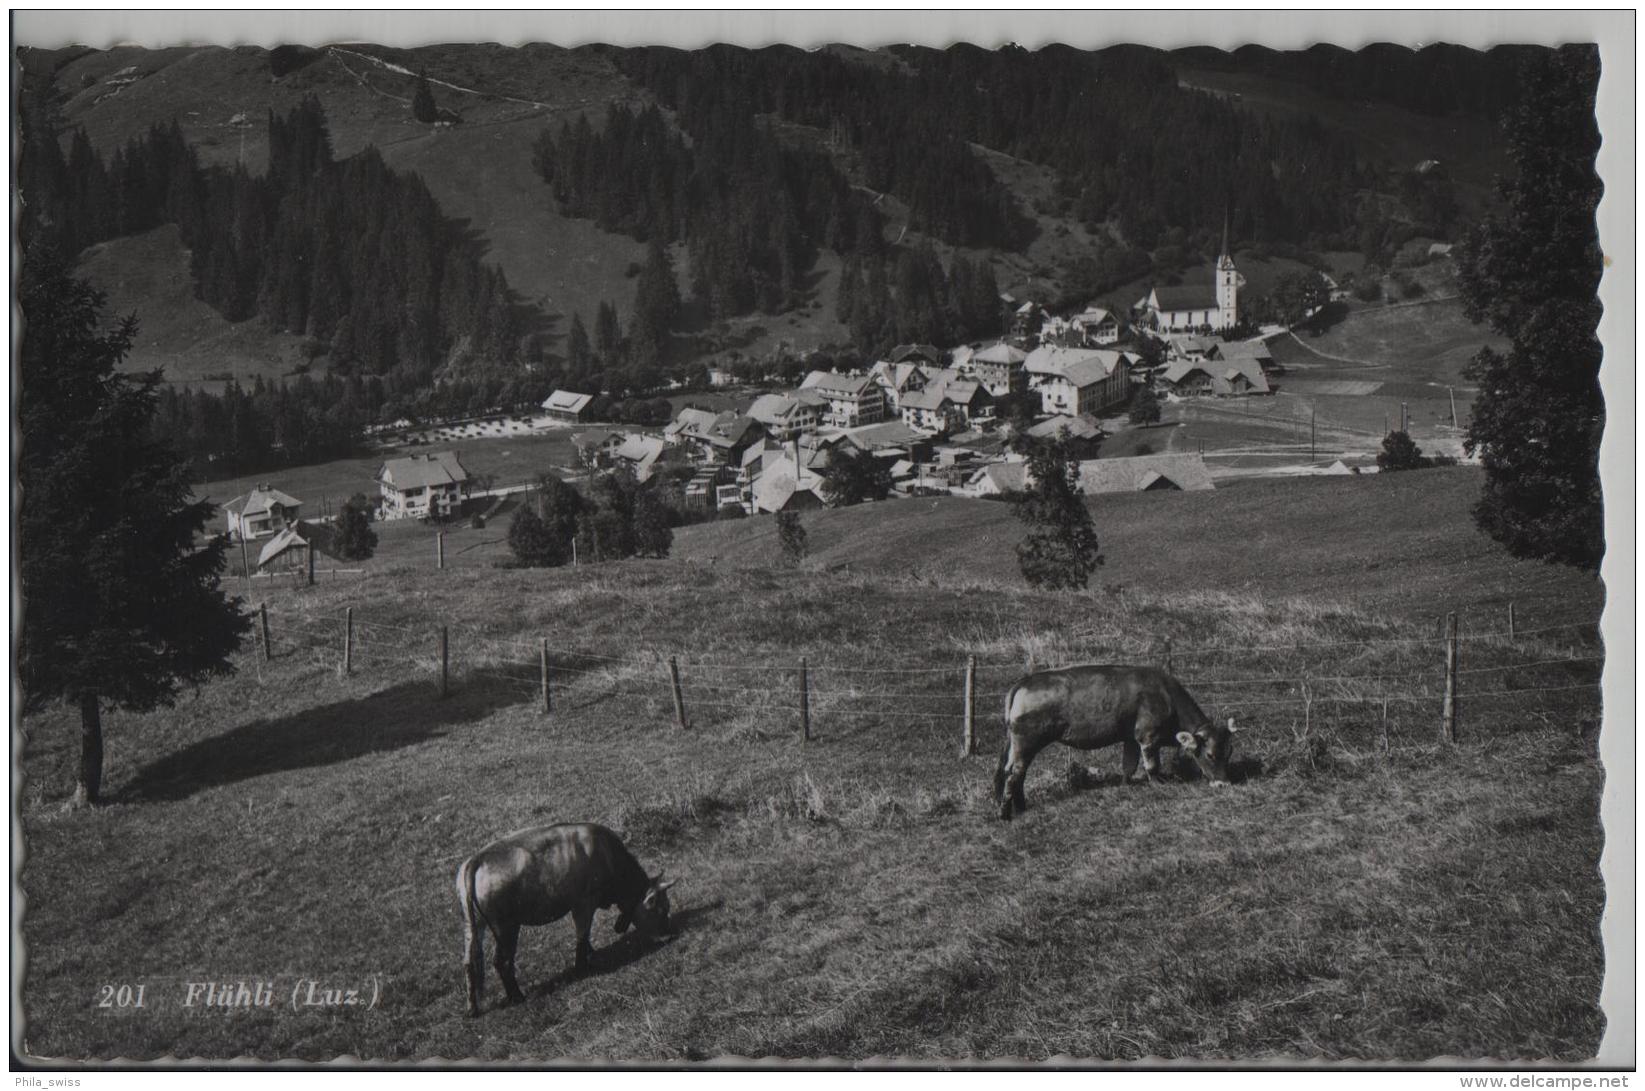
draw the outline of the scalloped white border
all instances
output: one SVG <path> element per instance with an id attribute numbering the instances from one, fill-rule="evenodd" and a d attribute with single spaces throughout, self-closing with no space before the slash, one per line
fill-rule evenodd
<path id="1" fill-rule="evenodd" d="M 959 40 L 989 46 L 1012 42 L 1030 47 L 1057 42 L 1090 48 L 1126 41 L 1169 48 L 1197 44 L 1231 48 L 1253 42 L 1285 50 L 1324 41 L 1350 48 L 1385 40 L 1416 46 L 1437 41 L 1480 47 L 1506 42 L 1598 41 L 1603 65 L 1597 110 L 1605 140 L 1597 164 L 1606 188 L 1598 214 L 1607 266 L 1599 293 L 1605 309 L 1599 332 L 1607 350 L 1601 376 L 1609 416 L 1601 450 L 1607 551 L 1602 571 L 1608 597 L 1601 628 L 1608 654 L 1602 688 L 1606 717 L 1599 744 L 1606 777 L 1600 810 L 1607 837 L 1600 864 L 1608 895 L 1601 926 L 1607 964 L 1600 1002 L 1608 1023 L 1594 1066 L 1631 1068 L 1636 1064 L 1637 808 L 1635 573 L 1637 556 L 1636 319 L 1638 309 L 1636 187 L 1636 14 L 1632 11 L 1506 11 L 1498 9 L 1435 11 L 1001 11 L 997 10 L 793 11 L 762 9 L 698 11 L 584 10 L 580 11 L 304 10 L 240 12 L 200 9 L 165 11 L 12 11 L 12 45 L 39 45 L 315 44 L 353 40 L 407 46 L 449 41 L 657 44 L 690 48 L 719 41 L 743 45 L 848 43 L 866 47 L 904 42 L 943 46 Z M 12 878 L 12 935 L 15 948 L 22 907 L 15 879 L 24 847 L 16 811 L 21 775 L 13 699 L 12 833 L 7 846 Z M 18 1056 L 20 960 L 8 949 L 13 1057 Z M 9 520 L 4 532 L 13 575 L 13 635 L 16 631 L 16 565 Z M 1216 1079 L 1272 1082 L 1277 1074 L 1225 1073 Z M 15 458 L 16 386 L 9 371 Z M 1429 1062 L 1453 1069 L 1478 1064 L 1452 1059 Z M 9 474 L 4 493 L 15 518 L 15 502 Z M 763 1062 L 726 1058 L 734 1066 L 766 1067 Z M 813 1063 L 846 1068 L 846 1061 L 817 1059 Z M 1078 1065 L 1067 1058 L 1046 1067 Z"/>

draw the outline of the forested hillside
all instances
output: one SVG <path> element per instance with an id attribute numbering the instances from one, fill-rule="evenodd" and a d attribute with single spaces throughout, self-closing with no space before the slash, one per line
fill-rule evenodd
<path id="1" fill-rule="evenodd" d="M 1336 116 L 1255 108 L 1235 92 L 1195 87 L 1182 73 L 1222 70 L 1296 90 L 1296 103 L 1352 100 L 1442 135 L 1461 117 L 1485 132 L 1513 101 L 1525 48 L 1266 51 L 956 47 L 850 51 L 442 46 L 426 49 L 204 50 L 26 53 L 23 95 L 23 239 L 71 252 L 176 223 L 196 293 L 244 338 L 252 325 L 285 346 L 267 360 L 302 359 L 336 379 L 359 379 L 348 402 L 365 420 L 527 403 L 556 386 L 640 395 L 727 349 L 868 355 L 898 341 L 953 343 L 998 335 L 1002 287 L 1070 306 L 1193 271 L 1219 248 L 1225 225 L 1237 250 L 1319 264 L 1319 254 L 1357 252 L 1384 269 L 1411 238 L 1457 238 L 1479 205 L 1459 200 L 1447 166 L 1412 162 L 1407 149 L 1442 139 L 1391 144 Z M 215 100 L 269 105 L 207 124 L 198 110 L 208 89 Z M 475 169 L 500 142 L 519 149 L 503 168 Z M 414 117 L 430 86 L 437 123 Z M 511 289 L 516 270 L 533 282 L 524 300 Z M 465 205 L 462 195 L 483 183 L 487 196 Z M 280 388 L 271 363 L 264 398 Z M 259 404 L 247 374 L 240 396 Z M 226 402 L 206 416 L 234 419 Z"/>

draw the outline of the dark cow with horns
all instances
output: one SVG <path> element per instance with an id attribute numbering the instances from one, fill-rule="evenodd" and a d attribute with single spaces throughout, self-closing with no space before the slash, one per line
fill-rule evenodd
<path id="1" fill-rule="evenodd" d="M 661 882 L 661 873 L 650 878 L 615 832 L 596 824 L 560 824 L 517 831 L 491 843 L 462 864 L 455 879 L 466 926 L 466 969 L 469 1015 L 477 1015 L 485 975 L 482 926 L 491 930 L 495 945 L 494 966 L 511 1003 L 525 1000 L 515 978 L 514 961 L 521 926 L 549 924 L 571 913 L 576 929 L 575 969 L 584 969 L 593 950 L 588 936 L 596 909 L 617 907 L 616 932 L 625 932 L 632 923 L 647 939 L 669 933 L 668 889 L 675 884 Z"/>
<path id="2" fill-rule="evenodd" d="M 994 792 L 1002 820 L 1026 809 L 1022 783 L 1034 755 L 1055 741 L 1085 751 L 1122 743 L 1124 777 L 1133 780 L 1140 756 L 1148 780 L 1158 774 L 1160 746 L 1175 745 L 1194 759 L 1203 774 L 1215 786 L 1227 785 L 1234 726 L 1232 718 L 1225 729 L 1212 722 L 1178 680 L 1163 670 L 1146 666 L 1080 665 L 1035 672 L 1019 680 L 1007 693 L 1005 703 L 1007 737 L 995 778 Z"/>

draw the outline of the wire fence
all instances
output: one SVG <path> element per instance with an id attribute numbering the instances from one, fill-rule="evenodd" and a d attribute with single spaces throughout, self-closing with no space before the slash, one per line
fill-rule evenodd
<path id="1" fill-rule="evenodd" d="M 545 716 L 618 703 L 632 716 L 680 727 L 732 724 L 810 735 L 813 727 L 825 731 L 897 728 L 938 737 L 961 730 L 963 752 L 974 753 L 977 718 L 997 726 L 1013 684 L 1028 671 L 1060 664 L 1035 662 L 1032 654 L 991 658 L 944 650 L 904 661 L 852 661 L 846 648 L 819 657 L 794 649 L 737 649 L 696 655 L 658 648 L 594 651 L 466 626 L 411 626 L 368 619 L 348 608 L 340 615 L 273 613 L 259 606 L 257 655 L 264 660 L 293 657 L 346 674 L 385 675 L 431 687 L 431 696 L 477 686 L 507 701 L 536 705 Z M 1390 709 L 1401 732 L 1422 742 L 1496 733 L 1527 722 L 1552 723 L 1557 716 L 1589 718 L 1598 711 L 1603 656 L 1595 618 L 1580 620 L 1539 619 L 1538 624 L 1425 636 L 1374 635 L 1359 639 L 1175 646 L 1169 641 L 1103 644 L 1105 659 L 1159 665 L 1174 673 L 1211 715 L 1238 715 L 1248 725 L 1306 735 L 1316 724 L 1377 730 L 1388 747 Z"/>

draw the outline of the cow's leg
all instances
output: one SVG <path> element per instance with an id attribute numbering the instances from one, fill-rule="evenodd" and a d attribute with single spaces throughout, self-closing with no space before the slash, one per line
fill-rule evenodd
<path id="1" fill-rule="evenodd" d="M 1026 809 L 1024 786 L 1027 768 L 1041 747 L 1013 736 L 1004 794 L 1007 798 L 1001 802 L 1001 819 L 1009 820 L 1013 813 L 1023 813 Z"/>
<path id="2" fill-rule="evenodd" d="M 483 927 L 477 920 L 468 923 L 468 941 L 464 964 L 467 981 L 468 1003 L 469 1014 L 475 1016 L 479 1015 L 484 978 Z"/>
<path id="3" fill-rule="evenodd" d="M 1008 731 L 1006 740 L 1000 755 L 994 779 L 993 797 L 997 805 L 1002 803 L 1005 798 L 1005 789 L 1012 746 L 1012 739 Z"/>
<path id="4" fill-rule="evenodd" d="M 1161 777 L 1159 747 L 1158 743 L 1140 746 L 1145 779 L 1151 785 L 1156 784 Z"/>
<path id="5" fill-rule="evenodd" d="M 576 931 L 576 943 L 574 963 L 574 972 L 581 973 L 587 969 L 593 951 L 590 939 L 590 933 L 595 911 L 593 904 L 582 903 L 573 907 L 572 915 Z"/>
<path id="6" fill-rule="evenodd" d="M 520 929 L 517 923 L 495 930 L 496 950 L 494 957 L 494 965 L 510 1003 L 520 1003 L 526 999 L 518 985 L 515 973 L 515 959 Z"/>
<path id="7" fill-rule="evenodd" d="M 1139 744 L 1133 739 L 1122 739 L 1122 775 L 1125 782 L 1130 783 L 1135 781 L 1141 750 Z"/>
<path id="8" fill-rule="evenodd" d="M 1145 697 L 1140 703 L 1136 719 L 1135 732 L 1136 745 L 1140 748 L 1145 779 L 1152 785 L 1160 778 L 1160 762 L 1159 755 L 1161 745 L 1173 737 L 1164 730 L 1164 725 L 1169 718 L 1169 711 Z"/>

